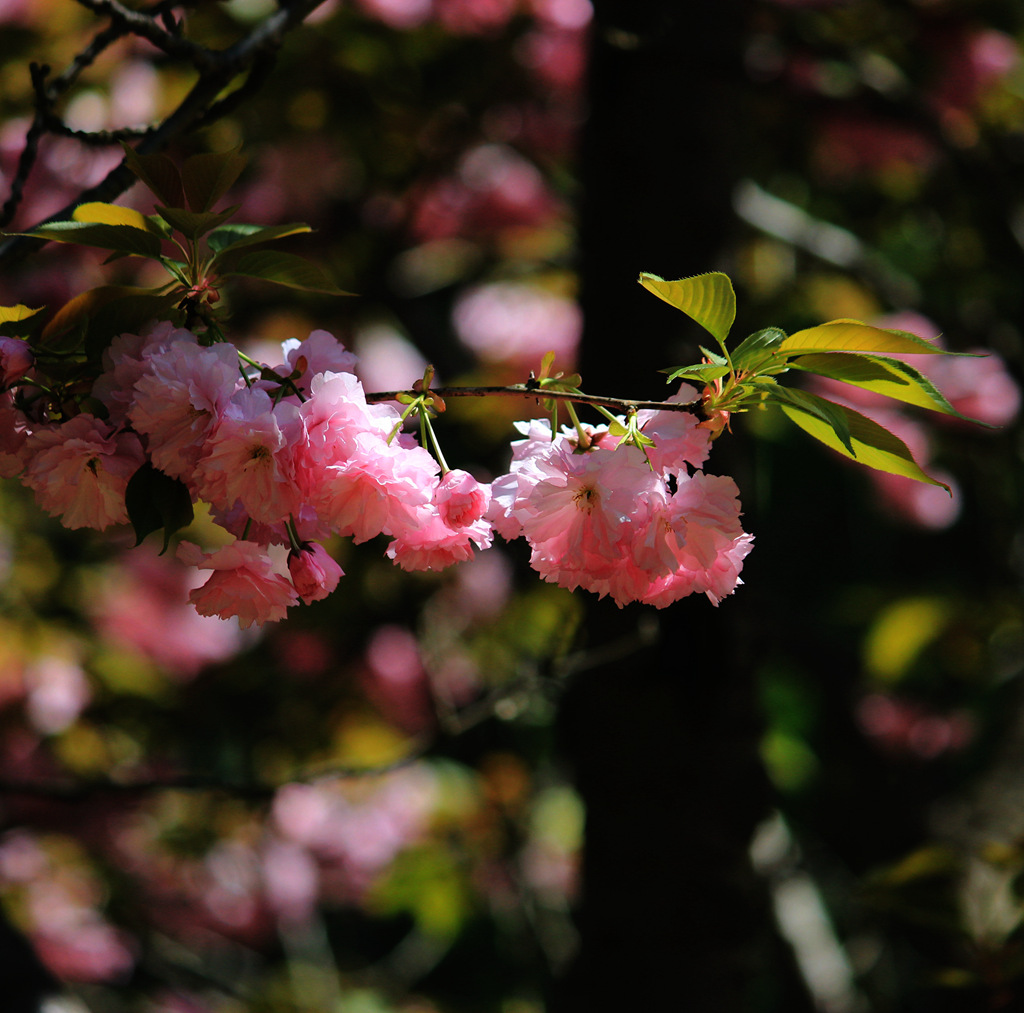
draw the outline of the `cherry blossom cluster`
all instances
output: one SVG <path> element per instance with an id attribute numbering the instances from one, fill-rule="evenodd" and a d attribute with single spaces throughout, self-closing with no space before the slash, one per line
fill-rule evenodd
<path id="1" fill-rule="evenodd" d="M 129 521 L 124 497 L 130 480 L 145 463 L 182 484 L 234 540 L 209 552 L 186 540 L 178 546 L 178 559 L 211 574 L 188 598 L 202 615 L 236 616 L 243 627 L 283 618 L 289 606 L 323 599 L 337 587 L 343 571 L 321 543 L 335 535 L 362 542 L 387 535 L 386 555 L 405 570 L 440 570 L 490 546 L 495 531 L 507 539 L 523 536 L 531 547 L 531 563 L 546 581 L 611 596 L 619 605 L 636 600 L 662 607 L 690 593 L 705 593 L 714 604 L 734 589 L 752 540 L 740 527 L 737 491 L 732 480 L 701 473 L 711 437 L 691 413 L 667 410 L 640 412 L 632 426 L 643 436 L 630 442 L 624 425 L 567 428 L 554 434 L 546 421 L 516 423 L 525 439 L 514 443 L 511 471 L 488 484 L 448 466 L 403 429 L 406 417 L 395 403 L 372 403 L 355 373 L 356 357 L 324 330 L 283 344 L 281 363 L 269 368 L 253 362 L 227 342 L 205 345 L 190 331 L 161 322 L 144 335 L 123 334 L 112 342 L 90 396 L 96 412 L 55 407 L 35 386 L 24 386 L 16 398 L 10 385 L 31 377 L 32 361 L 11 338 L 0 352 L 6 391 L 0 409 L 0 476 L 20 476 L 43 509 L 70 528 L 104 528 Z M 697 396 L 689 387 L 675 397 L 683 404 Z"/>

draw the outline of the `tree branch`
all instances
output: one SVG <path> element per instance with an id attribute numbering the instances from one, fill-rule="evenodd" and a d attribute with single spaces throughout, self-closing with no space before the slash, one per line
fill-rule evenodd
<path id="1" fill-rule="evenodd" d="M 699 401 L 682 404 L 677 402 L 636 400 L 561 391 L 552 391 L 525 384 L 515 384 L 507 386 L 457 387 L 432 388 L 428 393 L 435 394 L 443 399 L 458 397 L 483 397 L 487 396 L 528 398 L 538 400 L 555 400 L 629 410 L 658 410 L 684 412 L 701 415 Z M 400 394 L 414 398 L 423 395 L 423 391 L 405 390 L 406 391 L 369 392 L 364 395 L 368 403 L 378 403 L 398 400 Z"/>
<path id="2" fill-rule="evenodd" d="M 84 7 L 112 18 L 112 25 L 95 37 L 92 43 L 75 58 L 69 68 L 40 94 L 37 82 L 37 112 L 29 131 L 12 192 L 3 209 L 4 223 L 13 217 L 36 157 L 39 139 L 45 132 L 63 133 L 66 125 L 55 128 L 50 110 L 56 97 L 68 88 L 81 70 L 115 39 L 130 34 L 139 34 L 170 55 L 183 58 L 201 71 L 195 84 L 175 110 L 160 125 L 148 129 L 136 149 L 141 154 L 157 152 L 173 140 L 226 114 L 263 84 L 269 74 L 285 35 L 299 24 L 324 0 L 297 0 L 278 9 L 231 46 L 222 50 L 209 50 L 191 43 L 160 26 L 152 15 L 129 10 L 115 0 L 78 0 Z M 75 207 L 84 202 L 114 200 L 136 181 L 123 161 L 99 183 L 82 191 L 76 198 L 55 214 L 23 230 L 30 231 L 46 222 L 69 220 Z M 46 241 L 24 236 L 13 236 L 0 245 L 0 266 L 9 266 L 42 247 Z M 235 91 L 218 101 L 218 96 L 237 76 L 249 68 L 251 73 Z M 151 9 L 162 12 L 166 5 L 162 3 Z"/>

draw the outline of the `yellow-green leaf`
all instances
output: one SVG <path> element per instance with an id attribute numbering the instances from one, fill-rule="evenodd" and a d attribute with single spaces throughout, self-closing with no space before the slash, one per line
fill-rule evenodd
<path id="1" fill-rule="evenodd" d="M 841 352 L 805 354 L 794 358 L 788 364 L 798 369 L 837 380 L 909 404 L 962 418 L 966 418 L 954 408 L 934 383 L 915 368 L 900 360 L 880 356 Z"/>
<path id="2" fill-rule="evenodd" d="M 75 208 L 72 217 L 74 221 L 99 224 L 128 226 L 150 232 L 149 224 L 145 216 L 133 209 L 103 202 L 90 202 L 82 204 Z"/>
<path id="3" fill-rule="evenodd" d="M 14 306 L 0 306 L 0 323 L 17 322 L 28 318 L 40 312 L 40 308 L 33 309 L 21 304 Z"/>
<path id="4" fill-rule="evenodd" d="M 851 452 L 830 424 L 796 405 L 783 403 L 779 405 L 789 419 L 810 435 L 832 449 L 857 462 L 873 469 L 906 477 L 950 490 L 948 486 L 930 477 L 918 466 L 906 444 L 891 432 L 867 417 L 845 406 L 837 404 L 831 406 L 845 416 Z"/>
<path id="5" fill-rule="evenodd" d="M 796 332 L 788 336 L 778 347 L 778 351 L 790 356 L 805 351 L 827 351 L 870 352 L 894 354 L 921 353 L 946 354 L 943 350 L 916 335 L 908 332 L 878 328 L 855 320 L 839 319 Z"/>
<path id="6" fill-rule="evenodd" d="M 714 272 L 668 282 L 654 274 L 642 273 L 639 278 L 640 284 L 649 291 L 689 316 L 714 336 L 723 347 L 736 315 L 736 300 L 732 284 L 728 276 L 720 272 Z"/>
<path id="7" fill-rule="evenodd" d="M 44 224 L 29 232 L 23 234 L 46 240 L 89 246 L 110 250 L 122 254 L 158 258 L 161 251 L 161 240 L 155 235 L 132 226 L 73 221 L 57 221 Z"/>

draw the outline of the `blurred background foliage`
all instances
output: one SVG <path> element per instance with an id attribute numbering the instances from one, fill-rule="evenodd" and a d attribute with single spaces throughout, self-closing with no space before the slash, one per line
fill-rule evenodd
<path id="1" fill-rule="evenodd" d="M 444 575 L 404 575 L 368 547 L 332 546 L 347 573 L 337 594 L 258 634 L 192 613 L 181 568 L 128 538 L 70 534 L 42 516 L 15 481 L 0 489 L 0 901 L 0 986 L 12 1013 L 59 994 L 65 1011 L 180 1013 L 341 1010 L 363 1013 L 542 1013 L 580 945 L 573 917 L 587 814 L 556 732 L 559 699 L 567 683 L 584 690 L 592 663 L 616 658 L 624 681 L 636 679 L 633 646 L 658 633 L 655 612 L 633 606 L 634 637 L 610 642 L 585 621 L 587 602 L 531 577 L 522 556 L 499 547 Z M 909 413 L 882 417 L 955 492 L 857 472 L 766 414 L 739 419 L 728 454 L 758 546 L 745 565 L 746 585 L 720 607 L 757 647 L 747 664 L 759 699 L 758 749 L 773 792 L 750 851 L 786 959 L 753 972 L 745 1011 L 1024 1010 L 1024 807 L 1022 481 L 1019 409 L 1024 241 L 1024 11 L 1011 0 L 750 0 L 729 29 L 739 52 L 729 133 L 737 185 L 708 269 L 726 269 L 739 290 L 738 335 L 772 324 L 790 331 L 834 317 L 883 320 L 987 357 L 954 361 L 937 380 L 961 409 L 997 428 L 928 424 Z M 367 389 L 407 388 L 430 360 L 445 383 L 522 381 L 550 348 L 564 369 L 575 365 L 580 334 L 578 217 L 589 42 L 634 49 L 639 41 L 584 0 L 330 0 L 286 39 L 269 82 L 231 114 L 171 148 L 173 157 L 243 145 L 251 163 L 232 196 L 248 222 L 309 221 L 317 231 L 285 241 L 359 296 L 335 301 L 256 286 L 225 288 L 232 335 L 259 347 L 325 327 L 357 352 Z M 106 21 L 70 0 L 0 2 L 0 167 L 6 200 L 34 108 L 28 61 L 64 68 Z M 124 39 L 87 69 L 56 111 L 73 130 L 105 130 L 159 120 L 191 86 L 190 72 L 141 41 Z M 8 230 L 31 227 L 103 176 L 120 158 L 119 148 L 48 136 Z M 100 280 L 137 280 L 130 259 L 102 268 L 99 258 L 62 246 L 10 266 L 0 281 L 0 302 L 55 306 Z M 450 402 L 442 428 L 446 456 L 486 477 L 502 471 L 517 402 Z M 657 347 L 648 389 L 594 391 L 633 398 L 661 395 L 656 368 L 695 358 L 695 329 L 664 315 L 663 335 L 627 334 L 600 354 L 634 363 Z M 181 11 L 189 38 L 226 46 L 272 9 L 260 0 L 200 1 Z M 700 635 L 709 605 L 691 600 L 659 620 L 670 647 Z M 706 95 L 668 96 L 660 129 L 687 140 L 688 114 Z M 687 16 L 664 1 L 650 6 L 676 28 Z M 715 942 L 695 929 L 690 961 Z M 149 212 L 141 187 L 123 198 Z M 699 679 L 731 678 L 706 664 Z M 641 1009 L 651 981 L 635 981 Z"/>

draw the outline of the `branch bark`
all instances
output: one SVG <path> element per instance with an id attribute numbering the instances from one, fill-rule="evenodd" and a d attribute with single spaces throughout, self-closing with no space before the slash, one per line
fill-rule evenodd
<path id="1" fill-rule="evenodd" d="M 146 130 L 136 149 L 140 154 L 159 152 L 173 140 L 226 114 L 266 80 L 284 38 L 325 0 L 292 0 L 270 15 L 239 40 L 223 50 L 211 50 L 191 42 L 161 26 L 153 14 L 132 11 L 113 0 L 77 0 L 85 6 L 112 19 L 112 24 L 101 32 L 40 95 L 35 116 L 26 137 L 26 146 L 2 221 L 12 218 L 34 161 L 39 141 L 46 132 L 62 133 L 63 121 L 52 122 L 51 106 L 72 84 L 82 70 L 116 39 L 133 33 L 146 39 L 168 54 L 191 63 L 200 72 L 197 81 L 177 107 L 159 124 Z M 76 198 L 56 213 L 24 230 L 29 231 L 47 222 L 67 220 L 79 204 L 92 201 L 112 202 L 136 181 L 123 160 L 102 181 L 78 194 Z M 24 236 L 9 236 L 0 246 L 0 267 L 9 267 L 42 247 L 46 241 Z M 249 71 L 246 80 L 225 98 L 217 98 L 239 74 Z M 163 3 L 150 9 L 154 12 L 163 10 Z"/>

